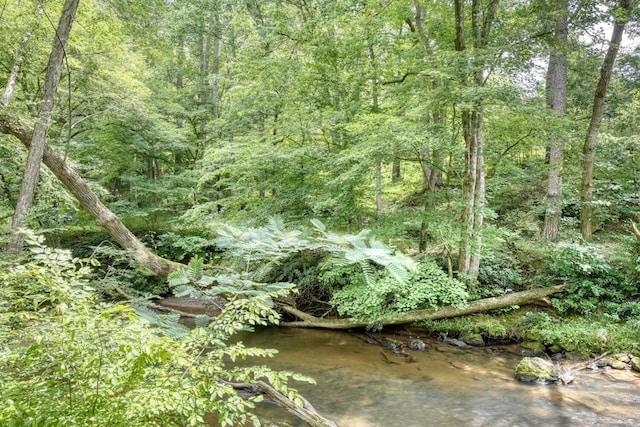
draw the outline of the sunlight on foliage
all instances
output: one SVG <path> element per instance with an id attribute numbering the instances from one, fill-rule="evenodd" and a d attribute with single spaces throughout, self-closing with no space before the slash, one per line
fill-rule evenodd
<path id="1" fill-rule="evenodd" d="M 283 394 L 299 400 L 299 394 L 287 385 L 289 380 L 312 381 L 305 377 L 287 372 L 275 372 L 263 366 L 237 365 L 235 361 L 253 357 L 271 357 L 277 350 L 246 348 L 241 342 L 229 343 L 229 339 L 248 325 L 265 325 L 279 320 L 269 301 L 277 294 L 267 293 L 230 302 L 218 317 L 206 326 L 197 326 L 192 330 L 174 328 L 180 334 L 158 334 L 168 328 L 153 328 L 143 319 L 155 317 L 149 311 L 136 313 L 132 307 L 122 304 L 96 305 L 95 296 L 85 278 L 89 269 L 68 253 L 43 246 L 41 237 L 29 238 L 30 256 L 19 265 L 2 265 L 0 297 L 0 398 L 4 403 L 0 409 L 0 425 L 57 425 L 76 426 L 99 425 L 162 426 L 206 425 L 204 416 L 215 413 L 221 425 L 230 426 L 246 422 L 259 426 L 258 418 L 251 411 L 258 397 L 243 398 L 231 387 L 232 382 L 266 381 Z"/>
<path id="2" fill-rule="evenodd" d="M 468 296 L 465 285 L 461 282 L 450 278 L 433 261 L 426 261 L 419 264 L 417 272 L 413 273 L 406 282 L 399 282 L 392 277 L 391 273 L 381 274 L 376 277 L 374 281 L 364 280 L 352 280 L 349 284 L 334 292 L 332 303 L 337 307 L 339 314 L 357 319 L 368 320 L 371 328 L 379 328 L 384 320 L 411 310 L 422 309 L 436 309 L 441 306 L 465 306 Z"/>

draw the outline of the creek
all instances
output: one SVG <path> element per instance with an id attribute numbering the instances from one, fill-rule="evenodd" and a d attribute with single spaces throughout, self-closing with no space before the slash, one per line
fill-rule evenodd
<path id="1" fill-rule="evenodd" d="M 314 406 L 319 413 L 337 422 L 341 427 L 514 426 L 640 426 L 640 373 L 629 371 L 616 371 L 609 368 L 577 371 L 575 381 L 569 385 L 540 385 L 519 383 L 514 378 L 515 367 L 522 357 L 515 346 L 471 347 L 459 348 L 434 340 L 425 340 L 429 347 L 425 352 L 405 350 L 416 359 L 412 363 L 378 345 L 367 343 L 361 333 L 304 329 L 268 328 L 241 337 L 247 346 L 279 349 L 279 353 L 272 359 L 260 359 L 252 361 L 279 370 L 294 371 L 313 377 L 317 385 L 294 382 L 289 384 L 300 391 Z M 257 411 L 261 417 L 276 421 L 285 421 L 294 426 L 302 426 L 301 422 L 274 405 L 263 403 Z"/>

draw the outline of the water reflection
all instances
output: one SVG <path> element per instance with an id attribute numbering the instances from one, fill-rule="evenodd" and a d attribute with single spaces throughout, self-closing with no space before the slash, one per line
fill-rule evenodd
<path id="1" fill-rule="evenodd" d="M 458 349 L 434 342 L 426 352 L 411 352 L 415 357 L 416 363 L 407 363 L 404 358 L 387 353 L 379 346 L 366 343 L 359 334 L 319 330 L 270 328 L 242 337 L 247 345 L 279 349 L 279 354 L 266 363 L 272 368 L 299 372 L 314 377 L 318 385 L 294 384 L 321 414 L 337 421 L 341 427 L 437 426 L 640 426 L 640 377 L 637 373 L 613 371 L 580 372 L 572 385 L 543 386 L 522 384 L 515 381 L 512 374 L 521 357 L 499 349 Z M 265 418 L 284 421 L 296 426 L 304 424 L 266 403 L 260 410 Z"/>

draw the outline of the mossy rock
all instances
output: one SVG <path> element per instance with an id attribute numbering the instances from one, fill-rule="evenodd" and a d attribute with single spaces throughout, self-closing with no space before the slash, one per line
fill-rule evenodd
<path id="1" fill-rule="evenodd" d="M 633 370 L 640 372 L 640 357 L 633 357 L 631 360 L 631 366 Z"/>
<path id="2" fill-rule="evenodd" d="M 619 353 L 615 355 L 614 354 L 615 359 L 616 359 L 621 362 L 628 364 L 631 362 L 632 357 L 627 353 Z"/>
<path id="3" fill-rule="evenodd" d="M 627 364 L 619 360 L 614 356 L 609 356 L 600 359 L 596 361 L 595 365 L 600 368 L 609 367 L 613 369 L 623 370 L 628 368 Z"/>
<path id="4" fill-rule="evenodd" d="M 468 333 L 461 336 L 460 339 L 466 343 L 467 344 L 473 346 L 484 346 L 485 344 L 484 340 L 481 334 L 479 333 Z"/>
<path id="5" fill-rule="evenodd" d="M 532 355 L 536 355 L 544 353 L 547 350 L 544 344 L 538 341 L 523 341 L 520 345 L 524 353 Z"/>
<path id="6" fill-rule="evenodd" d="M 533 382 L 545 384 L 554 383 L 558 381 L 558 371 L 556 367 L 552 362 L 536 357 L 525 357 L 517 364 L 515 375 L 517 380 L 528 383 Z"/>
<path id="7" fill-rule="evenodd" d="M 418 351 L 425 351 L 427 347 L 427 346 L 422 340 L 415 338 L 417 339 L 410 339 L 407 341 L 407 345 L 410 349 Z"/>

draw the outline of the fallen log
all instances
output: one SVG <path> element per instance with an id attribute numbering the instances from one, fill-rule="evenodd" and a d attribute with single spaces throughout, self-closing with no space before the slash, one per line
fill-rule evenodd
<path id="1" fill-rule="evenodd" d="M 512 306 L 532 304 L 550 306 L 549 296 L 564 291 L 568 285 L 559 285 L 550 287 L 532 289 L 469 302 L 465 307 L 445 307 L 435 310 L 415 310 L 382 320 L 382 325 L 394 325 L 412 323 L 418 321 L 442 319 L 489 311 Z M 365 328 L 371 323 L 365 320 L 349 318 L 339 319 L 332 319 L 318 318 L 303 312 L 289 305 L 282 304 L 279 309 L 298 318 L 300 321 L 280 322 L 280 326 L 335 329 Z"/>
<path id="2" fill-rule="evenodd" d="M 69 166 L 68 162 L 50 147 L 45 145 L 42 161 L 48 168 L 67 188 L 73 194 L 80 204 L 94 219 L 97 225 L 102 226 L 120 245 L 124 249 L 130 251 L 131 258 L 137 266 L 148 270 L 152 273 L 161 277 L 165 277 L 173 271 L 184 266 L 180 264 L 161 257 L 151 251 L 126 227 L 114 213 L 107 208 L 76 171 Z M 30 148 L 33 130 L 18 117 L 9 113 L 4 107 L 0 112 L 0 133 L 11 135 L 17 138 L 25 147 Z"/>
<path id="3" fill-rule="evenodd" d="M 302 406 L 298 405 L 292 400 L 287 397 L 265 382 L 261 381 L 254 383 L 229 383 L 234 389 L 243 391 L 255 395 L 263 395 L 269 400 L 273 402 L 277 405 L 283 408 L 303 421 L 308 425 L 312 427 L 339 427 L 336 423 L 320 415 L 306 399 L 302 398 Z"/>

